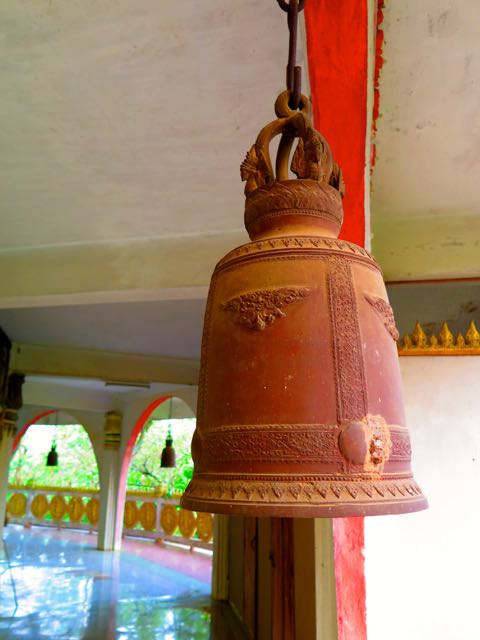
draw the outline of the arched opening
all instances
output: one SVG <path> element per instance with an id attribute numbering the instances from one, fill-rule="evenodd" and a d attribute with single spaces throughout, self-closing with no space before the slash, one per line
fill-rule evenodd
<path id="1" fill-rule="evenodd" d="M 169 498 L 180 498 L 192 476 L 193 470 L 193 463 L 191 455 L 191 443 L 196 421 L 190 410 L 185 407 L 184 403 L 177 398 L 169 397 L 151 413 L 137 437 L 132 450 L 127 478 L 127 491 L 134 492 L 150 492 Z M 168 436 L 172 437 L 175 454 L 175 467 L 162 467 L 162 452 Z"/>
<path id="2" fill-rule="evenodd" d="M 193 471 L 191 456 L 191 441 L 195 426 L 195 415 L 182 399 L 170 396 L 162 396 L 147 406 L 138 419 L 126 446 L 121 473 L 121 495 L 125 497 L 124 509 L 118 513 L 123 513 L 123 547 L 132 540 L 142 538 L 154 541 L 158 561 L 167 566 L 174 566 L 172 560 L 193 566 L 202 571 L 206 581 L 210 582 L 213 545 L 213 516 L 209 514 L 199 514 L 179 508 L 179 500 L 187 485 Z M 161 456 L 169 431 L 173 439 L 173 443 L 176 453 L 176 466 L 172 468 L 161 468 Z M 175 552 L 183 553 L 183 558 L 174 558 Z M 193 551 L 198 553 L 184 555 L 185 551 Z"/>
<path id="3" fill-rule="evenodd" d="M 122 462 L 122 465 L 120 477 L 120 484 L 121 492 L 125 491 L 126 488 L 127 476 L 135 443 L 139 435 L 152 414 L 166 401 L 170 400 L 171 396 L 165 395 L 155 400 L 148 405 L 141 414 L 136 422 L 131 434 L 128 440 Z"/>
<path id="4" fill-rule="evenodd" d="M 37 415 L 22 427 L 13 444 L 9 472 L 9 492 L 7 500 L 7 514 L 8 522 L 27 525 L 53 526 L 57 528 L 74 528 L 95 531 L 97 527 L 99 511 L 99 473 L 96 456 L 87 430 L 74 416 L 62 410 L 50 409 Z M 56 452 L 56 464 L 52 464 L 52 458 L 50 453 L 54 448 Z"/>
<path id="5" fill-rule="evenodd" d="M 38 414 L 24 424 L 19 430 L 17 434 L 14 439 L 12 447 L 12 456 L 13 456 L 24 434 L 25 434 L 29 427 L 40 422 L 44 418 L 50 415 L 55 413 L 55 409 L 49 409 Z"/>

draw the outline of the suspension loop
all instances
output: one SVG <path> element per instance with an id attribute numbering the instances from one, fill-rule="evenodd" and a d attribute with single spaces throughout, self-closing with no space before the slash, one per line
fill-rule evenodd
<path id="1" fill-rule="evenodd" d="M 290 92 L 284 91 L 277 98 L 275 105 L 276 119 L 265 126 L 260 132 L 255 143 L 255 155 L 262 160 L 265 184 L 271 186 L 275 181 L 288 179 L 289 157 L 295 138 L 306 138 L 307 130 L 311 127 L 310 112 L 310 100 L 303 94 L 300 99 L 299 110 L 291 108 L 289 102 Z M 269 148 L 271 140 L 278 135 L 282 135 L 280 141 L 275 162 L 275 172 L 272 165 Z"/>

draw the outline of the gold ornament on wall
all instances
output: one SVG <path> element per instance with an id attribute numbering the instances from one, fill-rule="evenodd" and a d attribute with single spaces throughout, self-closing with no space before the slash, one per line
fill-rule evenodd
<path id="1" fill-rule="evenodd" d="M 190 510 L 180 509 L 178 517 L 178 524 L 181 535 L 185 538 L 190 538 L 194 535 L 196 528 L 196 518 L 194 513 Z"/>
<path id="2" fill-rule="evenodd" d="M 178 518 L 177 509 L 175 505 L 171 504 L 165 504 L 162 509 L 160 519 L 161 526 L 164 532 L 168 535 L 173 535 L 178 525 Z"/>
<path id="3" fill-rule="evenodd" d="M 74 496 L 69 500 L 67 508 L 68 515 L 71 522 L 76 523 L 80 522 L 83 515 L 84 515 L 85 509 L 82 498 L 78 496 Z"/>
<path id="4" fill-rule="evenodd" d="M 7 510 L 8 514 L 14 517 L 24 517 L 26 510 L 26 505 L 27 501 L 25 495 L 21 493 L 14 493 L 9 499 L 7 506 Z"/>
<path id="5" fill-rule="evenodd" d="M 156 519 L 156 508 L 154 504 L 150 502 L 144 502 L 138 511 L 139 520 L 141 525 L 144 530 L 148 531 L 152 531 L 155 529 Z"/>
<path id="6" fill-rule="evenodd" d="M 63 496 L 55 496 L 50 500 L 49 510 L 54 520 L 58 521 L 62 520 L 65 515 L 67 511 L 67 507 L 66 502 Z"/>
<path id="7" fill-rule="evenodd" d="M 113 449 L 115 450 L 119 448 L 121 439 L 121 424 L 122 418 L 121 414 L 115 411 L 110 411 L 105 414 L 104 431 L 104 445 L 105 449 Z"/>
<path id="8" fill-rule="evenodd" d="M 131 500 L 127 500 L 125 503 L 124 514 L 124 519 L 123 517 L 124 524 L 127 529 L 132 529 L 138 521 L 139 515 L 137 506 L 135 501 Z"/>
<path id="9" fill-rule="evenodd" d="M 404 336 L 398 344 L 399 355 L 405 356 L 424 355 L 480 355 L 480 333 L 472 319 L 465 334 L 459 333 L 455 337 L 449 328 L 447 322 L 442 323 L 440 331 L 436 334 L 427 335 L 421 324 L 417 322 L 412 333 Z"/>
<path id="10" fill-rule="evenodd" d="M 199 538 L 204 542 L 208 542 L 212 540 L 213 536 L 213 517 L 211 513 L 197 513 L 197 530 Z"/>
<path id="11" fill-rule="evenodd" d="M 47 497 L 43 494 L 37 494 L 33 499 L 31 505 L 31 512 L 35 518 L 39 519 L 43 519 L 47 512 L 49 507 Z"/>
<path id="12" fill-rule="evenodd" d="M 93 498 L 88 501 L 86 508 L 86 515 L 88 520 L 90 524 L 95 525 L 98 523 L 99 518 L 99 514 L 100 508 L 99 501 L 97 498 Z"/>

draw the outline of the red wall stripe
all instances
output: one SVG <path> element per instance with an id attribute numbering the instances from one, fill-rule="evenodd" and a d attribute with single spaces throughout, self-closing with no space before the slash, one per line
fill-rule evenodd
<path id="1" fill-rule="evenodd" d="M 376 26 L 375 47 L 374 91 L 374 97 L 372 122 L 373 136 L 374 139 L 377 131 L 377 122 L 380 112 L 380 90 L 379 86 L 381 70 L 384 62 L 383 55 L 384 33 L 381 26 L 384 18 L 384 0 L 377 0 Z M 376 159 L 376 146 L 373 140 L 371 151 L 371 170 L 374 167 Z"/>
<path id="2" fill-rule="evenodd" d="M 346 185 L 346 194 L 344 200 L 345 219 L 340 236 L 361 246 L 365 245 L 365 189 L 370 187 L 365 182 L 367 118 L 368 48 L 368 11 L 367 0 L 343 0 L 336 2 L 329 0 L 308 0 L 305 4 L 305 15 L 309 71 L 315 127 L 328 139 L 336 161 L 342 168 Z M 366 592 L 364 566 L 364 518 L 340 518 L 333 521 L 338 633 L 338 640 L 366 640 Z"/>
<path id="3" fill-rule="evenodd" d="M 336 161 L 342 168 L 346 185 L 346 194 L 344 200 L 345 219 L 340 236 L 363 247 L 365 240 L 365 155 L 367 115 L 368 33 L 368 13 L 367 0 L 308 0 L 305 4 L 305 15 L 309 72 L 315 126 L 326 138 L 330 144 Z"/>
<path id="4" fill-rule="evenodd" d="M 333 520 L 333 531 L 336 587 L 337 607 L 338 640 L 367 640 L 366 613 L 366 591 L 364 557 L 364 518 L 360 517 L 338 518 Z"/>

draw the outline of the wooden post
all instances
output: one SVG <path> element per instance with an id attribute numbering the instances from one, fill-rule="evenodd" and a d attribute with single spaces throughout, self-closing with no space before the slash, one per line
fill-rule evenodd
<path id="1" fill-rule="evenodd" d="M 257 629 L 257 532 L 258 520 L 254 517 L 246 517 L 244 525 L 244 621 L 252 638 L 256 637 Z"/>
<path id="2" fill-rule="evenodd" d="M 272 575 L 271 590 L 272 640 L 295 640 L 295 600 L 294 577 L 294 557 L 293 518 L 273 518 L 271 524 L 272 529 L 271 536 L 271 567 Z"/>
<path id="3" fill-rule="evenodd" d="M 229 560 L 228 556 L 229 538 L 229 517 L 225 515 L 214 515 L 214 522 L 213 552 L 212 569 L 212 599 L 216 601 L 227 601 L 229 596 L 228 583 L 228 574 Z"/>

